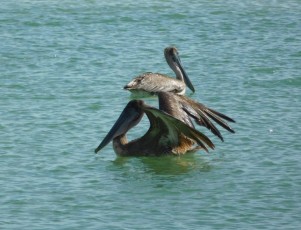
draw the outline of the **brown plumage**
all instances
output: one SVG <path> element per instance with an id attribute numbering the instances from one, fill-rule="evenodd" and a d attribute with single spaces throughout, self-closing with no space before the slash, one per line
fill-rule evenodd
<path id="1" fill-rule="evenodd" d="M 164 93 L 159 98 L 160 110 L 162 105 L 164 107 L 164 111 L 168 113 L 181 120 L 191 127 L 195 127 L 194 126 L 191 120 L 192 119 L 199 125 L 203 126 L 210 130 L 213 134 L 219 137 L 222 141 L 224 140 L 219 130 L 214 124 L 214 122 L 221 126 L 228 131 L 232 133 L 236 132 L 229 126 L 227 122 L 235 122 L 233 119 L 219 112 L 208 107 L 201 103 L 195 101 L 188 97 L 184 95 L 168 94 Z M 165 104 L 171 104 L 174 106 L 165 106 Z"/>
<path id="2" fill-rule="evenodd" d="M 161 93 L 157 96 L 159 97 L 160 110 L 147 105 L 141 100 L 133 100 L 129 102 L 114 125 L 101 143 L 95 150 L 96 153 L 113 140 L 113 148 L 118 155 L 125 156 L 156 156 L 169 154 L 178 155 L 201 148 L 208 151 L 208 148 L 214 149 L 214 145 L 208 137 L 196 130 L 184 121 L 181 118 L 180 113 L 185 113 L 185 111 L 175 109 L 171 111 L 170 107 L 177 106 L 177 102 L 172 100 L 174 94 L 168 93 Z M 149 130 L 140 138 L 127 142 L 126 134 L 129 130 L 139 123 L 144 113 L 146 114 L 150 122 Z"/>

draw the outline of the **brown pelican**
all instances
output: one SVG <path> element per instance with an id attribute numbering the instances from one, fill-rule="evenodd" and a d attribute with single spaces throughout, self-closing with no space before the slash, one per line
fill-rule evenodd
<path id="1" fill-rule="evenodd" d="M 222 139 L 221 134 L 208 118 L 211 118 L 228 130 L 234 132 L 223 119 L 233 121 L 232 119 L 199 103 L 193 101 L 187 97 L 165 92 L 158 93 L 159 103 L 159 109 L 147 105 L 141 100 L 133 100 L 129 102 L 114 125 L 101 143 L 95 150 L 95 154 L 113 140 L 113 148 L 118 155 L 125 156 L 148 156 L 170 154 L 176 155 L 185 154 L 186 152 L 201 149 L 208 151 L 208 147 L 214 150 L 214 145 L 208 137 L 195 129 L 190 119 L 193 118 L 197 123 L 206 127 Z M 150 122 L 149 130 L 140 138 L 129 142 L 126 137 L 126 133 L 132 128 L 139 123 L 145 112 Z"/>
<path id="2" fill-rule="evenodd" d="M 177 49 L 174 47 L 168 47 L 164 49 L 164 54 L 167 62 L 170 67 L 176 74 L 176 79 L 163 74 L 157 73 L 147 72 L 140 75 L 134 78 L 131 82 L 124 86 L 124 89 L 129 90 L 134 93 L 144 94 L 148 95 L 150 94 L 152 95 L 159 92 L 172 92 L 181 95 L 185 94 L 186 85 L 190 88 L 192 92 L 196 92 L 186 73 L 182 65 Z"/>
<path id="3" fill-rule="evenodd" d="M 147 105 L 141 100 L 131 100 L 124 109 L 120 116 L 109 132 L 100 144 L 95 150 L 96 153 L 108 144 L 113 139 L 113 148 L 118 155 L 125 156 L 154 156 L 170 154 L 177 155 L 184 154 L 188 151 L 192 151 L 202 148 L 208 151 L 207 147 L 214 149 L 214 145 L 208 137 L 188 125 L 183 118 L 181 118 L 183 111 L 176 108 L 179 104 L 173 102 L 176 102 L 169 93 L 162 92 L 158 94 L 160 106 L 160 110 Z M 126 134 L 129 130 L 139 123 L 145 112 L 150 122 L 149 130 L 140 138 L 129 142 L 127 141 Z M 173 114 L 168 114 L 164 109 L 168 110 Z"/>

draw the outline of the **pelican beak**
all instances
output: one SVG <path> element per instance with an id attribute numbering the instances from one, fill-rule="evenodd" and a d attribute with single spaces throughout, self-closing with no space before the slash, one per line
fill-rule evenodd
<path id="1" fill-rule="evenodd" d="M 139 89 L 139 85 L 140 85 L 143 79 L 143 77 L 144 76 L 140 75 L 136 77 L 126 85 L 124 87 L 125 90 L 132 90 Z"/>
<path id="2" fill-rule="evenodd" d="M 130 82 L 130 83 L 124 86 L 123 88 L 126 90 L 131 90 L 132 86 L 131 85 L 132 82 Z"/>
<path id="3" fill-rule="evenodd" d="M 95 150 L 95 154 L 99 151 L 115 138 L 126 133 L 127 131 L 139 123 L 143 115 L 143 112 L 135 107 L 135 103 L 137 103 L 137 100 L 131 100 L 127 105 L 109 132 L 105 137 L 103 140 Z"/>
<path id="4" fill-rule="evenodd" d="M 174 58 L 173 60 L 180 70 L 183 76 L 184 81 L 188 88 L 193 92 L 195 92 L 195 90 L 190 80 L 187 75 L 185 70 L 184 69 L 179 56 L 177 52 L 174 54 Z"/>

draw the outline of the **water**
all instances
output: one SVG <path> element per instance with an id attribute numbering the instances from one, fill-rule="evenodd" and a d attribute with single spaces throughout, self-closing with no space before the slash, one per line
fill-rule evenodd
<path id="1" fill-rule="evenodd" d="M 2 1 L 0 9 L 0 86 L 1 90 L 0 111 L 0 229 L 228 229 L 299 229 L 301 208 L 300 106 L 301 92 L 301 5 L 299 0 L 277 1 L 193 1 L 189 4 L 184 1 L 95 1 L 91 0 L 33 1 Z M 164 60 L 163 49 L 169 45 L 177 45 L 184 66 L 197 91 L 192 97 L 236 119 L 234 135 L 223 131 L 225 142 L 221 142 L 206 131 L 216 145 L 216 149 L 208 154 L 202 151 L 182 157 L 142 158 L 118 159 L 109 144 L 100 154 L 95 156 L 93 151 L 111 127 L 130 97 L 121 87 L 134 77 L 145 71 L 159 72 L 173 75 Z M 131 132 L 130 137 L 140 137 L 147 128 L 147 121 L 143 120 L 139 127 Z M 156 105 L 156 99 L 148 99 L 147 103 Z"/>

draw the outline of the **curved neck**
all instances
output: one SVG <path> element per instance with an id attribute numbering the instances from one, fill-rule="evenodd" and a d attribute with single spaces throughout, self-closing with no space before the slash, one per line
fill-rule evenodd
<path id="1" fill-rule="evenodd" d="M 113 139 L 113 146 L 114 150 L 116 153 L 117 154 L 122 156 L 127 155 L 128 155 L 128 151 L 126 147 L 127 143 L 128 145 L 128 141 L 126 135 L 127 134 L 123 134 Z"/>
<path id="2" fill-rule="evenodd" d="M 142 137 L 128 142 L 127 138 L 125 134 L 123 134 L 113 139 L 113 147 L 116 154 L 120 156 L 138 156 L 147 155 L 145 150 L 154 148 L 154 146 L 151 146 L 151 147 L 145 143 L 145 139 Z"/>
<path id="3" fill-rule="evenodd" d="M 174 66 L 174 68 L 172 68 L 176 75 L 176 77 L 179 81 L 180 80 L 184 82 L 184 78 L 183 74 L 181 70 L 178 66 Z"/>
<path id="4" fill-rule="evenodd" d="M 165 55 L 166 61 L 170 67 L 174 72 L 176 74 L 176 78 L 179 80 L 183 81 L 184 83 L 184 75 L 181 68 L 178 64 L 175 63 L 175 61 L 172 61 L 172 57 L 170 57 L 166 55 L 166 57 Z"/>

